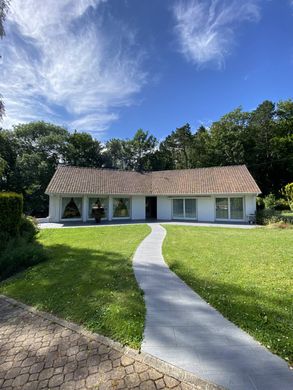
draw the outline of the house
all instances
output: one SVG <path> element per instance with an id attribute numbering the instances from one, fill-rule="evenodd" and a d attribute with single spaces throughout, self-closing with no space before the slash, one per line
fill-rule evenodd
<path id="1" fill-rule="evenodd" d="M 104 208 L 106 220 L 124 219 L 141 220 L 148 219 L 169 220 L 212 221 L 247 221 L 249 215 L 254 214 L 256 209 L 256 197 L 261 191 L 245 165 L 191 169 L 159 171 L 144 173 L 106 169 L 86 168 L 59 165 L 45 192 L 49 195 L 49 218 L 50 222 L 69 221 L 93 221 L 92 208 L 95 203 Z"/>

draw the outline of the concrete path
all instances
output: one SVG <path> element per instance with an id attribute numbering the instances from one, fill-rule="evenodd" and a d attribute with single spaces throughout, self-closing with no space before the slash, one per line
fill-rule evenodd
<path id="1" fill-rule="evenodd" d="M 147 313 L 142 351 L 147 352 L 159 358 L 193 373 L 202 378 L 232 390 L 293 390 L 293 373 L 284 361 L 261 346 L 251 337 L 227 320 L 218 312 L 202 299 L 168 268 L 163 258 L 161 248 L 166 233 L 164 228 L 157 224 L 150 224 L 152 232 L 139 246 L 134 257 L 134 268 L 136 277 L 140 286 L 144 290 Z"/>

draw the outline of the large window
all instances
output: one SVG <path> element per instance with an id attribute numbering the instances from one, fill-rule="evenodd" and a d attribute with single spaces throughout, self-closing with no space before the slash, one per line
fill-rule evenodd
<path id="1" fill-rule="evenodd" d="M 233 219 L 243 219 L 243 198 L 236 197 L 234 198 L 230 198 L 230 218 Z"/>
<path id="2" fill-rule="evenodd" d="M 182 198 L 184 199 L 173 199 L 173 218 L 176 219 L 196 219 L 196 199 L 186 199 Z"/>
<path id="3" fill-rule="evenodd" d="M 216 198 L 216 218 L 219 219 L 227 219 L 229 218 L 228 211 L 228 198 Z"/>
<path id="4" fill-rule="evenodd" d="M 89 198 L 88 207 L 88 217 L 89 219 L 94 218 L 92 214 L 92 210 L 93 206 L 98 206 L 104 208 L 104 219 L 108 217 L 108 198 L 100 197 L 95 197 L 93 198 Z"/>
<path id="5" fill-rule="evenodd" d="M 128 198 L 113 198 L 113 218 L 129 218 L 130 216 L 130 199 Z"/>
<path id="6" fill-rule="evenodd" d="M 76 197 L 65 197 L 63 198 L 62 199 L 62 211 L 61 218 L 64 219 L 81 219 L 82 217 L 82 198 Z"/>
<path id="7" fill-rule="evenodd" d="M 244 216 L 244 205 L 243 198 L 241 197 L 232 197 L 230 198 L 216 198 L 216 219 L 222 219 L 243 220 Z"/>

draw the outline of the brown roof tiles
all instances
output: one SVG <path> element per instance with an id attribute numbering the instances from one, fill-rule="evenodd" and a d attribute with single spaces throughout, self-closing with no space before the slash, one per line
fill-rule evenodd
<path id="1" fill-rule="evenodd" d="M 132 195 L 136 194 L 151 195 L 197 195 L 216 194 L 259 193 L 261 192 L 255 181 L 249 172 L 245 165 L 218 167 L 190 169 L 158 171 L 146 173 L 141 173 L 129 171 L 122 171 L 107 169 L 85 168 L 59 165 L 47 188 L 46 193 L 69 194 L 95 194 Z"/>

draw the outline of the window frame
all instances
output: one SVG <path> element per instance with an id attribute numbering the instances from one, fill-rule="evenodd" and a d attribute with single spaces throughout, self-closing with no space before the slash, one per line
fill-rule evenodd
<path id="1" fill-rule="evenodd" d="M 226 196 L 224 195 L 220 196 L 220 195 L 215 197 L 214 205 L 215 219 L 217 221 L 230 221 L 234 222 L 241 221 L 245 221 L 245 209 L 246 211 L 245 202 L 245 197 L 244 195 Z M 231 218 L 231 206 L 230 199 L 232 198 L 241 198 L 242 200 L 243 210 L 243 214 L 241 219 L 239 219 Z M 221 199 L 223 198 L 228 199 L 228 218 L 217 218 L 216 213 L 216 199 Z"/>
<path id="2" fill-rule="evenodd" d="M 84 197 L 82 196 L 73 196 L 68 195 L 64 196 L 61 196 L 60 199 L 60 208 L 59 212 L 60 216 L 59 220 L 63 222 L 68 221 L 83 221 L 84 202 Z M 77 218 L 62 218 L 63 212 L 63 208 L 62 206 L 63 202 L 61 201 L 66 198 L 80 198 L 81 200 L 81 209 L 80 211 L 81 217 Z"/>
<path id="3" fill-rule="evenodd" d="M 132 218 L 132 199 L 131 197 L 123 196 L 113 196 L 112 199 L 112 211 L 111 209 L 112 215 L 112 220 L 127 220 Z M 117 199 L 125 199 L 129 200 L 129 216 L 123 217 L 114 217 L 114 200 Z"/>
<path id="4" fill-rule="evenodd" d="M 173 198 L 172 199 L 172 220 L 189 220 L 196 221 L 198 217 L 198 205 L 197 198 L 193 197 L 175 197 Z M 194 200 L 195 202 L 195 208 L 196 214 L 195 212 L 195 217 L 186 217 L 186 213 L 185 200 L 189 200 L 188 199 Z M 173 209 L 174 207 L 174 200 L 183 200 L 183 217 L 174 217 Z"/>

